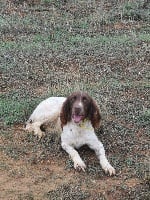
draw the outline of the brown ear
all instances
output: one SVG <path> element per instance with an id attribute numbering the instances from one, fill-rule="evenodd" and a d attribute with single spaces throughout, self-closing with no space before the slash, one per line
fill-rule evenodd
<path id="1" fill-rule="evenodd" d="M 71 107 L 69 99 L 67 98 L 65 102 L 63 104 L 60 115 L 61 126 L 63 129 L 63 126 L 67 124 L 67 122 L 71 120 Z"/>
<path id="2" fill-rule="evenodd" d="M 99 128 L 101 119 L 101 117 L 99 109 L 97 103 L 92 99 L 90 107 L 89 118 L 91 121 L 93 128 Z"/>

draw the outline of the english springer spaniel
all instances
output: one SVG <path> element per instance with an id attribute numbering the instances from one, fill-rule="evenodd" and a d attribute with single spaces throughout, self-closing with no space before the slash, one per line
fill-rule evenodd
<path id="1" fill-rule="evenodd" d="M 31 131 L 40 138 L 42 137 L 43 133 L 41 130 L 41 125 L 48 122 L 55 122 L 58 126 L 62 128 L 61 141 L 62 148 L 70 155 L 74 163 L 74 169 L 81 169 L 85 172 L 86 165 L 80 157 L 78 153 L 75 149 L 80 147 L 86 143 L 90 148 L 94 150 L 99 160 L 102 167 L 107 174 L 107 172 L 111 175 L 115 175 L 115 170 L 110 164 L 107 159 L 105 155 L 105 151 L 102 143 L 100 142 L 95 134 L 94 129 L 99 127 L 101 118 L 100 113 L 98 107 L 96 103 L 87 93 L 81 92 L 75 92 L 67 98 L 63 97 L 51 97 L 41 102 L 36 108 L 31 115 L 29 119 L 26 124 L 26 130 Z"/>
<path id="2" fill-rule="evenodd" d="M 77 169 L 81 169 L 85 171 L 86 166 L 84 162 L 80 157 L 78 153 L 75 149 L 80 147 L 85 144 L 89 146 L 90 148 L 94 150 L 99 160 L 101 165 L 105 172 L 111 174 L 109 175 L 113 175 L 115 174 L 115 170 L 110 164 L 107 159 L 105 155 L 105 151 L 102 143 L 100 142 L 95 134 L 94 129 L 98 127 L 99 127 L 101 118 L 100 113 L 98 107 L 96 103 L 87 93 L 81 92 L 75 92 L 69 96 L 65 101 L 63 104 L 60 115 L 61 125 L 63 131 L 61 135 L 61 143 L 62 147 L 70 156 L 74 163 L 74 168 Z"/>

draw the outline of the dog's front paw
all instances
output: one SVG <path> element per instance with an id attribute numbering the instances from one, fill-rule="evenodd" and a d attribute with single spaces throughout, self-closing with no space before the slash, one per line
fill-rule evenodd
<path id="1" fill-rule="evenodd" d="M 79 170 L 83 170 L 85 172 L 86 167 L 85 163 L 81 160 L 76 161 L 74 163 L 74 167 L 75 169 L 81 171 Z"/>
<path id="2" fill-rule="evenodd" d="M 107 165 L 106 164 L 103 168 L 105 172 L 105 173 L 109 173 L 110 177 L 111 175 L 115 175 L 115 170 L 108 162 Z"/>

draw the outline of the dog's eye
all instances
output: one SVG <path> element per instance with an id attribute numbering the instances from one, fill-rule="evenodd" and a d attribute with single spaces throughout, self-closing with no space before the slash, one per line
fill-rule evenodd
<path id="1" fill-rule="evenodd" d="M 82 98 L 83 102 L 86 102 L 88 100 L 86 99 L 88 98 L 84 97 Z"/>
<path id="2" fill-rule="evenodd" d="M 74 95 L 71 99 L 71 102 L 74 102 L 75 101 L 77 97 L 75 96 Z"/>

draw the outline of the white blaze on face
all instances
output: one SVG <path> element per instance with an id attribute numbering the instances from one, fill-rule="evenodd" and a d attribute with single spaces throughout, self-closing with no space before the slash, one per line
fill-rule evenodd
<path id="1" fill-rule="evenodd" d="M 78 106 L 82 108 L 83 106 L 82 101 L 81 103 L 81 99 L 78 105 L 80 105 Z"/>
<path id="2" fill-rule="evenodd" d="M 79 107 L 83 108 L 82 97 L 82 91 L 81 93 L 80 100 L 78 106 L 79 104 Z"/>

